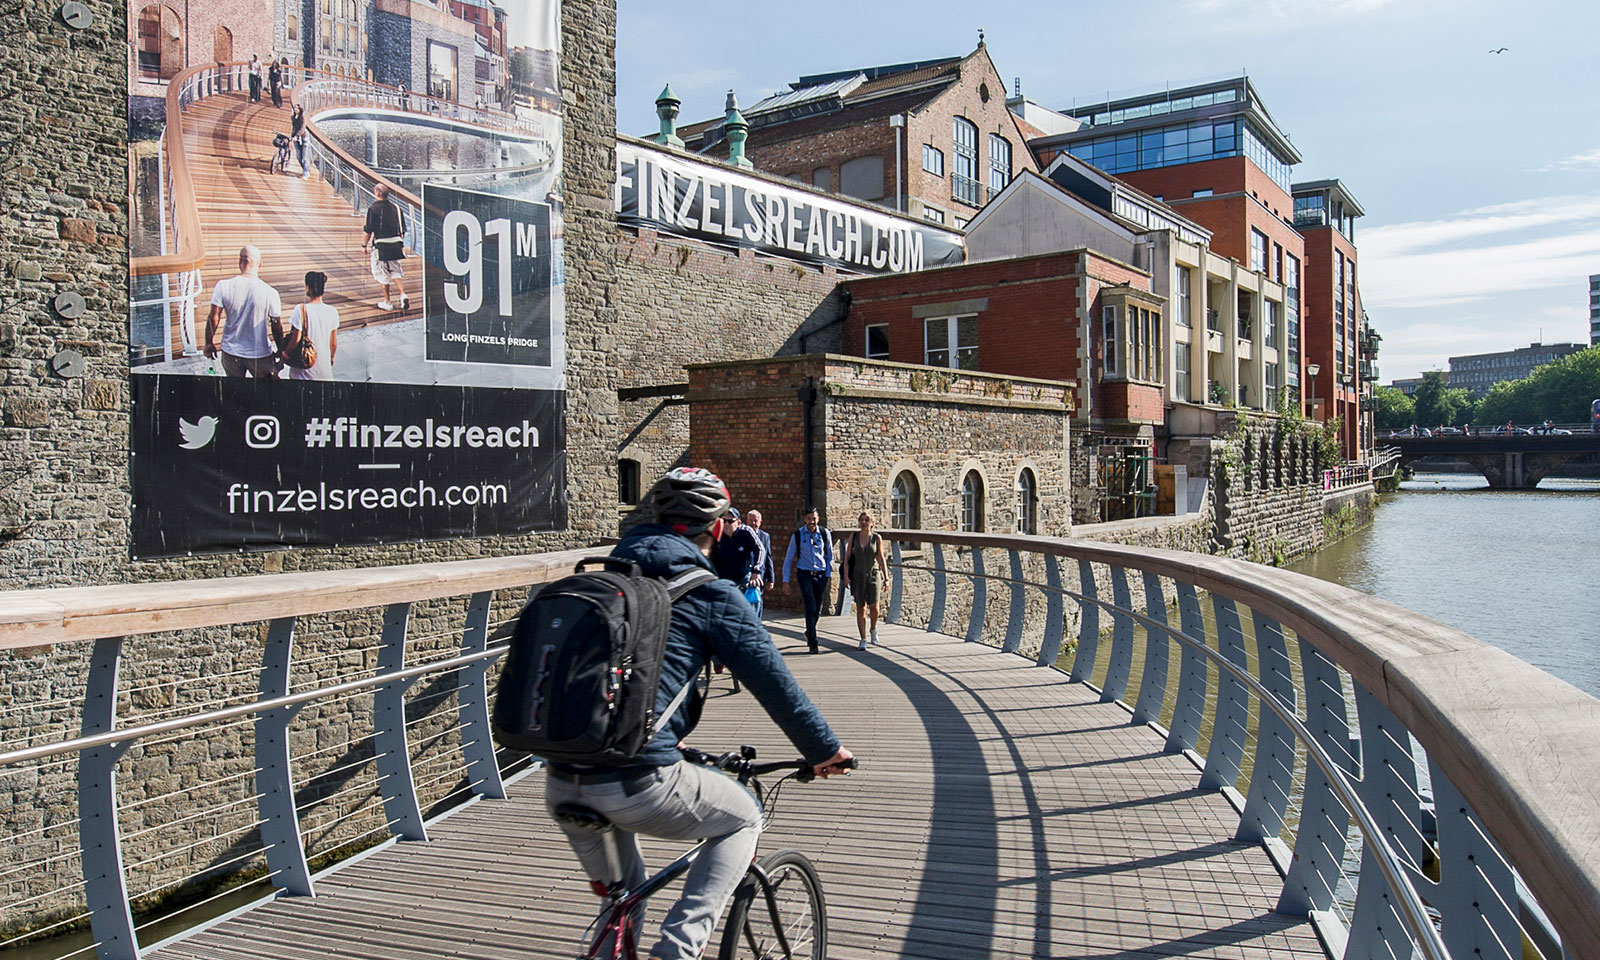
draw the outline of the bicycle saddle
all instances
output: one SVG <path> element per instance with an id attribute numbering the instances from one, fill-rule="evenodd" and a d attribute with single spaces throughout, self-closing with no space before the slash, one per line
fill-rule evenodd
<path id="1" fill-rule="evenodd" d="M 554 806 L 552 816 L 559 821 L 587 830 L 598 832 L 605 832 L 613 829 L 612 823 L 603 815 L 592 809 L 576 803 L 564 803 Z"/>

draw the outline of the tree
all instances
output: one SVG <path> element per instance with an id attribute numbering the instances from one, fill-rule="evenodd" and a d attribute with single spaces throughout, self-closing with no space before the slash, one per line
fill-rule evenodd
<path id="1" fill-rule="evenodd" d="M 1382 430 L 1399 430 L 1412 426 L 1415 422 L 1415 406 L 1413 400 L 1399 389 L 1393 387 L 1375 386 L 1374 397 L 1376 403 L 1375 420 L 1376 428 Z"/>
<path id="2" fill-rule="evenodd" d="M 1514 381 L 1504 381 L 1494 384 L 1478 405 L 1477 422 L 1499 424 L 1508 421 L 1521 424 L 1537 423 L 1547 419 L 1559 422 L 1585 422 L 1589 416 L 1589 404 L 1600 395 L 1600 347 L 1592 347 L 1536 369 L 1530 377 Z"/>
<path id="3" fill-rule="evenodd" d="M 1452 391 L 1447 388 L 1443 373 L 1439 371 L 1424 372 L 1422 382 L 1413 395 L 1415 421 L 1418 426 L 1426 428 L 1455 423 L 1459 408 L 1459 391 Z"/>
<path id="4" fill-rule="evenodd" d="M 1453 411 L 1450 419 L 1446 423 L 1455 426 L 1465 426 L 1473 422 L 1478 406 L 1478 402 L 1469 390 L 1460 388 L 1448 389 L 1444 392 L 1445 406 Z"/>

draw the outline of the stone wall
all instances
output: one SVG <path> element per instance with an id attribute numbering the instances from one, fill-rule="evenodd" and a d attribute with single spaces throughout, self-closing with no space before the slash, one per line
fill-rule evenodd
<path id="1" fill-rule="evenodd" d="M 94 26 L 74 32 L 56 16 L 58 4 L 28 0 L 8 15 L 0 55 L 0 193 L 8 224 L 0 239 L 0 584 L 6 589 L 226 577 L 540 552 L 587 544 L 615 532 L 616 390 L 633 361 L 617 349 L 616 230 L 611 209 L 614 163 L 614 3 L 609 0 L 564 0 L 563 18 L 564 166 L 570 530 L 529 536 L 133 561 L 129 559 L 128 299 L 125 8 L 93 3 Z M 192 738 L 135 746 L 119 766 L 130 891 L 147 902 L 182 890 L 181 878 L 205 871 L 203 882 L 257 865 L 251 725 L 246 721 L 208 727 Z M 297 800 L 312 855 L 356 849 L 387 834 L 372 761 L 370 693 L 307 708 L 291 727 Z M 119 694 L 119 727 L 255 698 L 265 624 L 136 638 L 126 645 Z M 76 761 L 68 758 L 9 774 L 0 781 L 0 822 L 7 836 L 25 836 L 7 852 L 14 863 L 47 862 L 49 868 L 5 878 L 0 893 L 8 904 L 34 897 L 18 920 L 43 924 L 82 911 L 75 817 Z M 9 748 L 66 739 L 78 731 L 90 644 L 0 653 L 0 742 Z M 381 609 L 305 619 L 296 632 L 294 687 L 320 679 L 369 676 L 374 669 Z M 410 690 L 407 712 L 424 811 L 459 793 L 460 754 L 452 691 L 425 678 Z M 465 599 L 418 604 L 412 612 L 408 662 L 458 651 Z M 84 375 L 63 379 L 49 373 L 48 358 L 68 347 L 86 356 Z M 58 292 L 82 293 L 88 308 L 78 320 L 59 316 L 49 305 Z M 510 617 L 525 594 L 498 598 L 494 620 Z"/>

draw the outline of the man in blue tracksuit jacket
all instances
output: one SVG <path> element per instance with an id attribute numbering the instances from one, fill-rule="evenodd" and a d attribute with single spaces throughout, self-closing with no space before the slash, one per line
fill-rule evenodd
<path id="1" fill-rule="evenodd" d="M 600 812 L 616 826 L 625 885 L 633 887 L 646 877 L 636 834 L 679 840 L 710 840 L 687 874 L 683 895 L 664 917 L 660 939 L 648 954 L 654 960 L 698 959 L 731 895 L 753 859 L 762 815 L 754 796 L 723 772 L 683 761 L 677 747 L 693 730 L 688 702 L 663 721 L 635 766 L 590 770 L 556 763 L 548 767 L 547 806 L 576 802 Z M 673 605 L 656 707 L 663 712 L 682 688 L 704 670 L 709 659 L 717 658 L 743 683 L 821 777 L 840 772 L 852 754 L 844 748 L 799 685 L 739 587 L 724 579 L 698 586 Z M 697 566 L 715 572 L 709 557 L 731 500 L 722 481 L 708 471 L 678 467 L 656 483 L 644 504 L 657 521 L 632 527 L 613 550 L 612 557 L 633 561 L 649 576 L 670 578 Z M 563 830 L 590 879 L 612 884 L 599 835 L 562 823 Z"/>

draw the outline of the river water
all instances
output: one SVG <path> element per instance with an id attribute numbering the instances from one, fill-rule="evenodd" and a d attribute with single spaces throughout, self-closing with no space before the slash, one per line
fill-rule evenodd
<path id="1" fill-rule="evenodd" d="M 1535 491 L 1491 491 L 1481 476 L 1420 473 L 1397 493 L 1384 496 L 1372 526 L 1293 565 L 1292 569 L 1381 597 L 1467 632 L 1600 697 L 1600 480 L 1547 480 Z"/>

